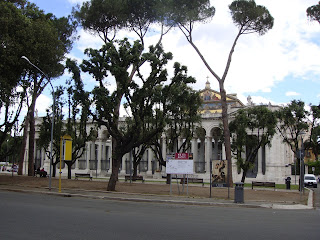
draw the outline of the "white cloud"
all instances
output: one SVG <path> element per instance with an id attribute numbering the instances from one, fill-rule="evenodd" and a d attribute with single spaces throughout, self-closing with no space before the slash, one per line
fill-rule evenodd
<path id="1" fill-rule="evenodd" d="M 301 1 L 297 0 L 289 1 L 271 1 L 261 0 L 256 2 L 267 7 L 275 20 L 274 28 L 261 37 L 256 34 L 244 35 L 240 37 L 234 52 L 229 72 L 225 84 L 225 86 L 228 92 L 235 92 L 239 94 L 251 92 L 270 92 L 272 87 L 279 82 L 290 76 L 302 77 L 310 71 L 320 75 L 320 67 L 317 63 L 317 57 L 320 53 L 320 47 L 312 42 L 308 36 L 315 31 L 315 27 L 307 19 L 305 12 L 307 7 L 317 3 L 317 1 Z M 236 34 L 237 29 L 232 22 L 227 6 L 232 1 L 220 1 L 216 0 L 211 2 L 216 8 L 216 15 L 211 22 L 204 25 L 197 25 L 194 31 L 195 35 L 194 40 L 199 49 L 207 60 L 209 64 L 218 75 L 222 76 L 230 49 Z M 204 87 L 206 81 L 206 77 L 210 75 L 211 86 L 215 89 L 219 89 L 217 82 L 208 71 L 193 48 L 186 41 L 180 32 L 176 31 L 169 34 L 165 37 L 164 42 L 165 49 L 173 52 L 174 60 L 182 63 L 188 66 L 190 74 L 196 77 L 198 81 L 195 88 L 200 89 Z"/>
<path id="2" fill-rule="evenodd" d="M 82 28 L 78 33 L 80 37 L 80 38 L 77 42 L 75 48 L 80 51 L 81 55 L 82 54 L 84 53 L 85 49 L 89 48 L 98 49 L 102 47 L 103 42 L 99 36 L 93 34 L 83 30 Z"/>
<path id="3" fill-rule="evenodd" d="M 320 66 L 317 59 L 320 54 L 320 46 L 313 41 L 320 32 L 320 25 L 309 21 L 306 16 L 306 8 L 319 2 L 315 0 L 286 0 L 278 1 L 256 0 L 257 4 L 264 5 L 274 18 L 274 27 L 264 35 L 251 34 L 241 36 L 236 46 L 226 81 L 225 86 L 228 93 L 236 93 L 240 96 L 251 95 L 254 102 L 273 102 L 258 96 L 261 93 L 271 93 L 271 89 L 286 78 L 292 76 L 304 79 L 310 71 L 319 78 L 312 80 L 320 83 Z M 218 75 L 222 76 L 230 49 L 237 32 L 237 27 L 233 24 L 228 7 L 232 0 L 211 0 L 212 5 L 216 7 L 216 14 L 209 23 L 196 25 L 194 29 L 194 41 L 212 68 Z M 173 62 L 177 61 L 187 66 L 189 70 L 188 74 L 196 77 L 197 82 L 193 87 L 197 89 L 203 89 L 208 75 L 212 89 L 219 90 L 218 83 L 207 69 L 195 51 L 178 29 L 168 33 L 163 40 L 164 49 L 173 53 L 174 58 L 168 68 L 169 76 L 172 76 L 172 68 Z M 100 38 L 82 30 L 80 30 L 80 38 L 75 47 L 80 53 L 72 54 L 80 61 L 84 49 L 89 47 L 100 48 L 103 44 Z M 157 42 L 159 36 L 151 33 L 146 39 L 146 47 Z M 120 32 L 121 37 L 135 38 L 134 33 Z M 90 76 L 85 76 L 86 82 L 90 85 L 94 84 Z M 72 3 L 79 3 L 84 2 L 79 0 L 68 0 Z M 115 87 L 111 78 L 110 83 L 111 88 Z"/>
<path id="4" fill-rule="evenodd" d="M 89 0 L 66 0 L 72 4 L 80 4 L 80 5 L 84 2 Z"/>
<path id="5" fill-rule="evenodd" d="M 256 105 L 265 104 L 280 105 L 282 103 L 278 103 L 270 99 L 269 99 L 256 95 L 252 96 L 249 97 L 251 97 L 251 101 Z M 248 96 L 245 96 L 241 94 L 240 94 L 236 96 L 238 97 L 238 98 L 243 104 L 247 105 L 248 103 L 248 99 L 247 101 Z"/>
<path id="6" fill-rule="evenodd" d="M 288 96 L 298 96 L 301 94 L 293 91 L 289 91 L 288 93 L 287 91 L 285 95 Z"/>
<path id="7" fill-rule="evenodd" d="M 52 97 L 49 97 L 43 94 L 41 94 L 37 99 L 36 106 L 35 108 L 38 113 L 39 116 L 45 116 L 46 114 L 46 109 L 47 109 L 51 106 L 53 101 Z"/>

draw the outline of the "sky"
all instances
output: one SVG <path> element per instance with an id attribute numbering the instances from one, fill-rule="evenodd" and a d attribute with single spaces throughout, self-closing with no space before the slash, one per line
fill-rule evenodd
<path id="1" fill-rule="evenodd" d="M 309 21 L 306 15 L 306 8 L 318 4 L 318 0 L 283 0 L 279 1 L 261 0 L 256 0 L 256 4 L 265 6 L 274 18 L 274 27 L 264 35 L 252 34 L 242 35 L 237 43 L 225 84 L 227 94 L 236 93 L 238 98 L 247 105 L 247 97 L 251 96 L 252 101 L 256 104 L 265 104 L 284 105 L 295 99 L 304 101 L 307 105 L 312 104 L 317 106 L 320 102 L 320 63 L 318 59 L 320 55 L 320 23 Z M 202 53 L 213 70 L 221 77 L 224 71 L 228 55 L 238 30 L 232 21 L 228 6 L 233 0 L 211 0 L 211 4 L 216 8 L 216 14 L 209 23 L 195 25 L 193 40 Z M 197 90 L 203 89 L 208 78 L 212 89 L 219 91 L 218 82 L 210 73 L 194 50 L 179 30 L 172 30 L 163 39 L 164 50 L 173 52 L 173 60 L 168 68 L 172 77 L 173 62 L 179 62 L 188 67 L 188 74 L 196 78 L 197 82 L 191 86 Z M 58 17 L 69 15 L 76 4 L 82 4 L 83 0 L 29 0 L 47 13 L 52 13 Z M 67 56 L 80 62 L 85 57 L 83 53 L 86 48 L 98 48 L 102 47 L 102 40 L 79 28 L 78 33 L 81 37 L 75 43 L 72 50 Z M 40 115 L 45 115 L 45 109 L 52 103 L 49 88 L 38 99 L 36 108 Z M 93 88 L 96 83 L 87 75 L 83 75 L 84 82 L 87 89 Z M 157 42 L 157 35 L 151 34 L 146 40 L 147 46 Z M 63 77 L 53 82 L 54 87 L 70 77 L 67 73 Z M 121 35 L 133 38 L 133 34 L 128 32 Z M 110 88 L 115 87 L 110 78 Z"/>

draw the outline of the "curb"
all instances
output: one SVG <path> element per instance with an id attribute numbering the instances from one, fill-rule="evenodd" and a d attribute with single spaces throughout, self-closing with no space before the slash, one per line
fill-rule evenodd
<path id="1" fill-rule="evenodd" d="M 136 197 L 129 197 L 109 196 L 93 195 L 74 193 L 70 193 L 66 192 L 62 193 L 56 192 L 49 192 L 41 190 L 37 191 L 38 190 L 33 190 L 5 188 L 0 187 L 0 190 L 15 192 L 19 192 L 32 193 L 52 195 L 64 197 L 76 197 L 96 199 L 115 201 L 139 202 L 154 203 L 177 204 L 189 205 L 196 206 L 205 206 L 228 207 L 234 207 L 257 208 L 279 209 L 294 210 L 309 210 L 314 209 L 313 204 L 313 191 L 311 190 L 309 191 L 308 200 L 308 205 L 296 204 L 286 205 L 280 204 L 266 203 L 256 204 L 244 203 L 222 202 L 209 202 L 187 201 L 180 200 L 160 199 L 155 199 Z"/>

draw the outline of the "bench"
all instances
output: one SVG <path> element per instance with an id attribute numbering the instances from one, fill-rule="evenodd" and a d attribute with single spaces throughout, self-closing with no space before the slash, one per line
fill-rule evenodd
<path id="1" fill-rule="evenodd" d="M 34 175 L 36 178 L 38 174 L 40 178 L 41 177 L 48 177 L 47 172 L 45 171 L 40 171 L 42 170 L 38 171 L 40 170 L 35 170 Z"/>
<path id="2" fill-rule="evenodd" d="M 171 174 L 171 179 L 183 179 L 184 178 L 183 174 Z M 162 175 L 162 178 L 166 179 L 167 177 L 167 175 Z"/>
<path id="3" fill-rule="evenodd" d="M 252 190 L 254 185 L 255 186 L 268 187 L 273 187 L 275 191 L 275 182 L 265 182 L 253 181 L 252 184 Z"/>
<path id="4" fill-rule="evenodd" d="M 75 180 L 78 180 L 79 176 L 81 178 L 89 178 L 89 180 L 92 180 L 92 176 L 88 173 L 75 173 Z"/>
<path id="5" fill-rule="evenodd" d="M 131 175 L 131 180 L 134 181 L 140 181 L 144 182 L 144 180 L 143 176 L 134 176 L 136 177 L 132 176 Z M 130 175 L 128 176 L 127 174 L 125 177 L 125 181 L 126 183 L 129 179 L 130 182 Z"/>
<path id="6" fill-rule="evenodd" d="M 195 183 L 202 183 L 202 186 L 204 186 L 204 182 L 203 179 L 199 178 L 181 178 L 180 184 Z"/>

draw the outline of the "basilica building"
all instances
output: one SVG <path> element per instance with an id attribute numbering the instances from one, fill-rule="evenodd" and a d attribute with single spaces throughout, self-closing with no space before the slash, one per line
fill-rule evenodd
<path id="1" fill-rule="evenodd" d="M 202 133 L 192 140 L 190 152 L 193 154 L 193 178 L 202 178 L 205 182 L 209 182 L 211 162 L 215 160 L 225 160 L 225 149 L 224 144 L 220 140 L 222 122 L 221 117 L 221 111 L 220 92 L 212 89 L 208 80 L 205 87 L 200 93 L 203 103 L 200 110 L 202 119 L 200 128 Z M 284 183 L 286 177 L 291 176 L 291 166 L 294 162 L 294 156 L 289 147 L 283 141 L 280 135 L 276 134 L 272 140 L 271 147 L 266 146 L 260 149 L 256 160 L 255 167 L 247 173 L 246 182 L 257 181 L 272 181 L 278 183 Z M 112 167 L 111 155 L 112 143 L 111 138 L 105 135 L 106 131 L 103 127 L 99 129 L 97 139 L 93 142 L 87 142 L 85 151 L 81 158 L 76 161 L 72 166 L 72 176 L 76 173 L 89 173 L 94 177 L 106 177 L 110 176 Z M 147 149 L 138 167 L 138 174 L 147 179 L 149 178 L 158 179 L 166 176 L 166 167 L 160 166 L 151 149 Z M 230 122 L 235 114 L 239 109 L 249 107 L 254 105 L 249 96 L 245 105 L 238 99 L 236 94 L 227 94 L 228 116 Z M 44 167 L 49 173 L 49 166 L 50 162 L 43 149 L 37 148 L 35 140 L 35 167 Z M 123 157 L 119 175 L 120 180 L 126 175 L 130 174 L 130 169 L 132 157 L 132 153 L 128 153 Z M 232 158 L 233 183 L 241 180 L 242 174 L 241 170 L 237 168 L 236 159 Z M 162 153 L 165 157 L 168 153 L 165 141 L 161 141 L 162 145 Z M 62 175 L 67 176 L 67 166 L 62 162 Z M 274 111 L 280 107 L 269 104 L 267 107 Z M 38 117 L 35 124 L 41 124 L 43 118 Z M 35 134 L 37 139 L 38 133 Z"/>

